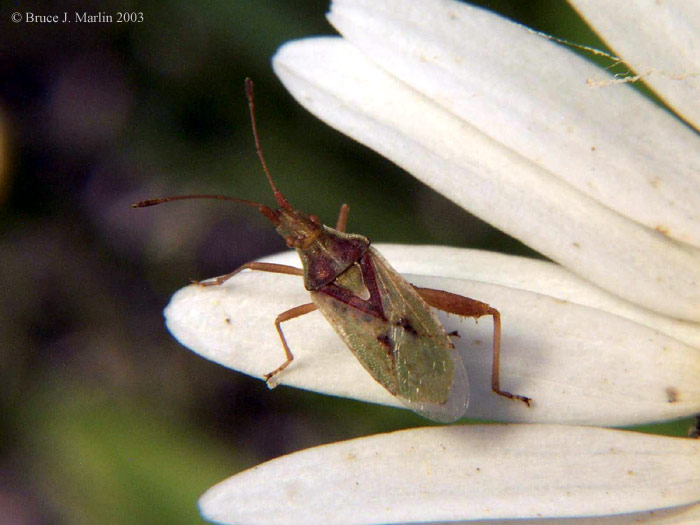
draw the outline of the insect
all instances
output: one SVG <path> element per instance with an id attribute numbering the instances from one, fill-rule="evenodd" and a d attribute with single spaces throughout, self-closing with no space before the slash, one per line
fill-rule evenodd
<path id="1" fill-rule="evenodd" d="M 292 308 L 278 315 L 274 323 L 282 343 L 286 358 L 281 365 L 263 376 L 270 386 L 272 378 L 283 372 L 293 361 L 294 357 L 284 335 L 281 324 L 318 309 L 372 377 L 410 409 L 428 418 L 443 422 L 453 421 L 465 414 L 469 395 L 468 379 L 463 362 L 446 331 L 431 308 L 466 317 L 491 316 L 494 324 L 493 343 L 492 389 L 496 394 L 530 404 L 531 399 L 501 390 L 499 382 L 499 361 L 501 326 L 500 313 L 486 303 L 444 291 L 413 286 L 394 270 L 364 236 L 345 232 L 350 207 L 343 203 L 334 229 L 322 224 L 317 216 L 307 214 L 293 207 L 275 185 L 264 158 L 257 131 L 254 108 L 253 82 L 246 78 L 245 85 L 257 153 L 278 207 L 274 209 L 258 202 L 217 195 L 184 195 L 138 202 L 133 207 L 144 207 L 183 199 L 216 199 L 236 202 L 256 207 L 271 222 L 290 248 L 296 248 L 304 269 L 285 265 L 261 262 L 248 262 L 230 273 L 199 283 L 203 287 L 220 285 L 244 269 L 301 276 L 313 302 Z"/>

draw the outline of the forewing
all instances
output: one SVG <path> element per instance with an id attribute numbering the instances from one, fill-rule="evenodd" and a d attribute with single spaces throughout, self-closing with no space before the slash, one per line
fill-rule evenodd
<path id="1" fill-rule="evenodd" d="M 397 395 L 398 387 L 392 351 L 384 338 L 386 331 L 385 322 L 376 316 L 365 312 L 344 302 L 333 296 L 323 292 L 310 291 L 312 300 L 338 334 L 352 351 L 366 370 L 371 374 L 373 378 L 389 391 L 393 395 Z"/>
<path id="2" fill-rule="evenodd" d="M 429 418 L 440 421 L 452 421 L 464 415 L 468 402 L 468 380 L 462 359 L 454 348 L 444 328 L 433 311 L 410 284 L 391 268 L 381 255 L 373 250 L 372 257 L 375 278 L 384 311 L 394 344 L 394 371 L 398 387 L 397 396 L 411 409 Z"/>
<path id="3" fill-rule="evenodd" d="M 463 363 L 438 319 L 412 286 L 396 273 L 376 251 L 371 248 L 360 262 L 365 283 L 371 295 L 367 301 L 340 292 L 337 287 L 311 292 L 312 299 L 329 322 L 373 378 L 415 412 L 434 420 L 445 422 L 457 419 L 465 413 L 468 401 L 468 382 Z"/>
<path id="4" fill-rule="evenodd" d="M 428 339 L 422 338 L 418 341 L 404 329 L 397 337 L 395 372 L 398 386 L 397 396 L 403 403 L 414 411 L 436 421 L 447 422 L 453 421 L 463 416 L 468 405 L 468 381 L 463 362 L 457 352 Z"/>

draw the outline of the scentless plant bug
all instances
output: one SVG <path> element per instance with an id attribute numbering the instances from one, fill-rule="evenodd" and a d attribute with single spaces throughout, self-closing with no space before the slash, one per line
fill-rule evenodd
<path id="1" fill-rule="evenodd" d="M 465 367 L 448 334 L 430 307 L 463 317 L 491 316 L 494 324 L 493 342 L 492 389 L 498 395 L 523 401 L 529 406 L 531 399 L 501 390 L 499 382 L 499 361 L 501 326 L 500 313 L 485 303 L 444 291 L 413 286 L 394 270 L 364 236 L 345 232 L 350 207 L 345 204 L 341 206 L 335 229 L 323 225 L 315 215 L 309 215 L 292 207 L 273 181 L 262 152 L 256 125 L 252 81 L 246 78 L 245 85 L 257 154 L 279 208 L 275 209 L 257 202 L 217 195 L 185 195 L 142 201 L 132 206 L 145 207 L 177 200 L 194 199 L 219 199 L 254 206 L 271 221 L 288 246 L 297 250 L 304 269 L 274 263 L 248 262 L 230 273 L 197 284 L 204 286 L 220 285 L 245 269 L 301 276 L 313 302 L 292 308 L 278 315 L 275 324 L 287 359 L 277 368 L 263 376 L 269 386 L 294 360 L 280 324 L 318 309 L 372 377 L 413 411 L 435 421 L 450 422 L 463 416 L 468 405 L 469 389 Z"/>

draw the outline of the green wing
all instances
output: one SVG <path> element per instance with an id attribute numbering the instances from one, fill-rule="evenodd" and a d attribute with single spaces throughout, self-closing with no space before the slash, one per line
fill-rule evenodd
<path id="1" fill-rule="evenodd" d="M 337 283 L 348 288 L 338 291 L 336 286 L 311 292 L 312 300 L 373 378 L 404 403 L 407 407 L 428 418 L 443 422 L 456 420 L 464 414 L 468 401 L 468 381 L 462 360 L 436 316 L 412 286 L 395 271 L 374 249 L 370 248 L 360 261 Z"/>

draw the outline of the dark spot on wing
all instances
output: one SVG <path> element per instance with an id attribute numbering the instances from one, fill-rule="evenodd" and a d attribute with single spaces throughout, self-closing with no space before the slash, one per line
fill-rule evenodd
<path id="1" fill-rule="evenodd" d="M 394 342 L 389 335 L 385 334 L 381 334 L 376 338 L 385 348 L 388 356 L 393 360 L 394 356 L 394 350 L 395 346 Z"/>
<path id="2" fill-rule="evenodd" d="M 401 327 L 408 332 L 414 335 L 418 335 L 418 333 L 414 327 L 413 327 L 408 319 L 404 317 L 401 317 L 396 324 Z"/>

